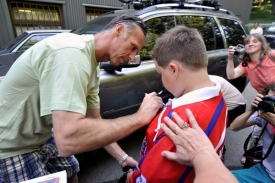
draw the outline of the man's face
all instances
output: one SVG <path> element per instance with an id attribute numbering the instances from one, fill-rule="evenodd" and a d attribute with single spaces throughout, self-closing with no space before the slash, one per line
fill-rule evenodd
<path id="1" fill-rule="evenodd" d="M 134 61 L 135 57 L 145 43 L 145 36 L 142 30 L 139 26 L 136 26 L 136 29 L 126 37 L 125 36 L 125 28 L 122 24 L 118 24 L 117 27 L 115 40 L 111 43 L 114 44 L 111 46 L 110 55 L 110 60 L 113 65 L 117 66 L 121 64 L 126 63 L 131 60 L 132 61 Z"/>
<path id="2" fill-rule="evenodd" d="M 254 23 L 254 28 L 256 29 L 258 27 L 258 23 Z"/>

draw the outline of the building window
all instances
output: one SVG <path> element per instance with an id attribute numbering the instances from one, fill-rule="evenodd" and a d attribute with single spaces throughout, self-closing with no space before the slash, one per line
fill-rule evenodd
<path id="1" fill-rule="evenodd" d="M 86 21 L 88 22 L 103 14 L 114 10 L 114 9 L 103 8 L 93 7 L 87 7 L 85 8 L 86 10 Z"/>
<path id="2" fill-rule="evenodd" d="M 24 31 L 29 30 L 33 30 L 58 29 L 62 29 L 61 9 L 61 5 L 53 4 L 34 3 L 28 2 L 15 1 L 11 1 L 9 4 L 12 17 L 13 25 L 15 29 L 16 35 L 17 36 L 23 33 Z"/>

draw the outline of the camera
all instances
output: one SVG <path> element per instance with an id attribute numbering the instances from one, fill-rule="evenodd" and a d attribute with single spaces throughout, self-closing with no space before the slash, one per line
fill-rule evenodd
<path id="1" fill-rule="evenodd" d="M 238 44 L 234 49 L 235 50 L 234 55 L 237 55 L 245 53 L 245 49 L 243 45 L 242 44 Z"/>
<path id="2" fill-rule="evenodd" d="M 263 101 L 259 102 L 258 106 L 258 110 L 262 112 L 269 112 L 274 113 L 275 103 L 275 96 L 264 96 L 263 99 Z"/>

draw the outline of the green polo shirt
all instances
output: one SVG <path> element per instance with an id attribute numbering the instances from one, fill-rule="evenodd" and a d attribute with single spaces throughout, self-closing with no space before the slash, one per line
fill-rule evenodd
<path id="1" fill-rule="evenodd" d="M 20 154 L 28 153 L 37 149 L 49 139 L 51 135 L 52 124 L 51 111 L 56 110 L 70 111 L 85 115 L 87 108 L 99 108 L 99 77 L 100 73 L 99 69 L 99 65 L 95 58 L 94 37 L 91 35 L 83 35 L 81 36 L 69 33 L 63 33 L 44 39 L 29 49 L 20 56 L 13 65 L 0 85 L 0 159 L 2 159 Z"/>

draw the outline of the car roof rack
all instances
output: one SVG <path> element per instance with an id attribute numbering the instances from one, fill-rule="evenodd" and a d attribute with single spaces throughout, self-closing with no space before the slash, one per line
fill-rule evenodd
<path id="1" fill-rule="evenodd" d="M 153 5 L 164 4 L 175 3 L 179 5 L 179 7 L 184 7 L 186 3 L 190 3 L 204 6 L 213 7 L 218 11 L 221 5 L 217 0 L 118 0 L 124 4 L 132 4 L 134 8 L 134 9 L 139 10 Z"/>
<path id="2" fill-rule="evenodd" d="M 220 9 L 221 4 L 216 0 L 119 0 L 120 2 L 128 4 L 132 4 L 134 9 L 139 10 L 141 10 L 137 15 L 165 8 L 169 8 L 174 9 L 172 8 L 183 9 L 196 9 L 204 11 L 210 10 L 213 11 L 217 11 L 231 15 L 235 15 L 231 11 L 223 9 Z"/>
<path id="3" fill-rule="evenodd" d="M 174 3 L 175 4 L 168 4 L 154 5 L 143 9 L 135 15 L 140 15 L 145 13 L 154 11 L 160 9 L 169 8 L 174 9 L 172 8 L 185 9 L 195 9 L 205 11 L 210 11 L 208 10 L 216 11 L 230 15 L 234 15 L 234 13 L 228 10 L 223 9 L 215 10 L 215 8 L 211 7 L 198 5 L 188 4 L 184 4 L 184 8 L 181 8 L 178 4 Z"/>

